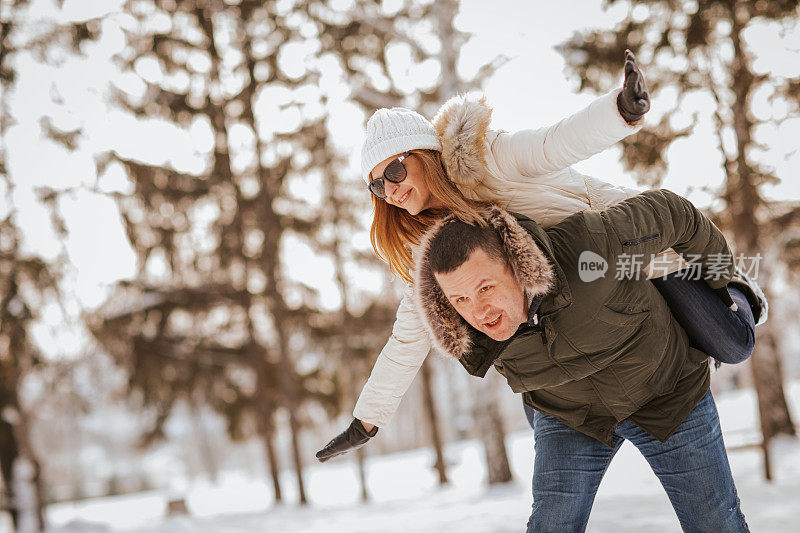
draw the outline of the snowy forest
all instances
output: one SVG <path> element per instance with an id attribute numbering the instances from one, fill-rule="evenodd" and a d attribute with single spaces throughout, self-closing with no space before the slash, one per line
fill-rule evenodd
<path id="1" fill-rule="evenodd" d="M 492 128 L 509 131 L 549 126 L 622 85 L 625 49 L 634 51 L 653 101 L 642 130 L 576 167 L 609 183 L 642 189 L 666 188 L 686 197 L 712 219 L 736 252 L 759 257 L 757 278 L 770 303 L 768 322 L 758 326 L 755 353 L 744 363 L 711 369 L 711 386 L 744 512 L 753 531 L 793 531 L 800 517 L 800 118 L 800 2 L 793 0 L 619 0 L 560 2 L 437 0 L 0 0 L 0 510 L 0 532 L 221 531 L 521 531 L 530 513 L 533 435 L 519 399 L 494 370 L 481 380 L 468 375 L 459 364 L 432 351 L 389 424 L 359 450 L 320 465 L 313 454 L 353 421 L 353 407 L 392 329 L 405 284 L 374 253 L 370 238 L 373 206 L 359 170 L 364 124 L 378 107 L 408 107 L 431 119 L 449 96 L 482 93 L 494 110 Z M 600 488 L 588 531 L 680 531 L 679 523 L 655 476 L 634 450 L 623 449 Z"/>

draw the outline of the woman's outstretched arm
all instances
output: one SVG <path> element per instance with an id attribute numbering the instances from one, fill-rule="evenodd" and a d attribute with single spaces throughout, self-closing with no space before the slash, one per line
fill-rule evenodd
<path id="1" fill-rule="evenodd" d="M 369 378 L 362 390 L 353 412 L 355 418 L 379 427 L 386 426 L 399 405 L 402 398 L 408 389 L 431 348 L 431 344 L 427 332 L 419 318 L 412 302 L 413 294 L 411 285 L 407 285 L 397 313 L 392 335 L 376 360 Z"/>
<path id="2" fill-rule="evenodd" d="M 369 438 L 377 433 L 376 427 L 385 427 L 397 409 L 402 398 L 410 386 L 431 348 L 429 337 L 412 303 L 413 290 L 411 285 L 407 285 L 397 313 L 392 335 L 382 350 L 374 365 L 370 376 L 362 390 L 353 412 L 354 421 L 344 432 L 333 439 L 324 449 L 317 453 L 317 458 L 322 461 L 362 446 Z"/>
<path id="3" fill-rule="evenodd" d="M 627 51 L 623 87 L 600 97 L 578 112 L 548 127 L 524 130 L 512 134 L 501 132 L 490 138 L 492 154 L 503 174 L 533 177 L 558 171 L 584 160 L 612 146 L 624 138 L 638 131 L 642 126 L 642 116 L 649 110 L 650 101 L 643 75 L 637 66 L 633 55 Z"/>

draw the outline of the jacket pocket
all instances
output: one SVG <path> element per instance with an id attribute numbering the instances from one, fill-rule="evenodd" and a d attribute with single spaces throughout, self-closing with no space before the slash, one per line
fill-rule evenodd
<path id="1" fill-rule="evenodd" d="M 496 370 L 505 377 L 509 386 L 514 393 L 521 393 L 527 391 L 522 381 L 522 377 L 513 362 L 509 360 L 497 360 L 494 364 Z"/>
<path id="2" fill-rule="evenodd" d="M 638 311 L 633 307 L 626 307 L 624 311 L 617 311 L 607 306 L 609 305 L 604 305 L 599 308 L 597 315 L 597 319 L 608 324 L 618 326 L 637 326 L 643 322 L 649 315 L 649 311 Z"/>
<path id="3" fill-rule="evenodd" d="M 555 417 L 568 426 L 574 428 L 581 426 L 584 422 L 590 409 L 590 405 L 584 401 L 577 399 L 567 399 L 564 394 L 556 394 L 549 390 L 538 390 L 529 392 L 523 394 L 523 400 L 525 404 L 541 412 Z"/>
<path id="4" fill-rule="evenodd" d="M 604 354 L 614 354 L 628 344 L 630 340 L 638 334 L 645 321 L 650 315 L 650 311 L 637 311 L 630 307 L 624 312 L 614 310 L 605 305 L 600 305 L 588 320 L 570 329 L 566 336 L 569 343 L 579 353 L 590 356 L 589 361 L 599 368 L 606 366 L 592 357 Z"/>
<path id="5" fill-rule="evenodd" d="M 517 337 L 506 348 L 498 361 L 503 367 L 503 373 L 514 392 L 526 391 L 551 386 L 559 385 L 571 380 L 570 376 L 563 371 L 548 355 L 548 347 L 543 344 L 541 337 L 541 331 L 531 329 Z"/>

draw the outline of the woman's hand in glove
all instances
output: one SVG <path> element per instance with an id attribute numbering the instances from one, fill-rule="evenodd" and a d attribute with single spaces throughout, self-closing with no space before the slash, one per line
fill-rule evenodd
<path id="1" fill-rule="evenodd" d="M 625 75 L 622 92 L 620 92 L 617 98 L 617 106 L 621 116 L 629 123 L 633 123 L 639 120 L 650 108 L 650 98 L 647 89 L 644 77 L 636 64 L 636 59 L 634 55 L 630 50 L 626 50 L 626 55 L 624 71 Z"/>
<path id="2" fill-rule="evenodd" d="M 320 462 L 324 462 L 334 457 L 359 448 L 364 445 L 367 441 L 377 433 L 378 427 L 373 427 L 372 431 L 368 432 L 360 420 L 354 419 L 348 428 L 342 433 L 334 438 L 321 450 L 316 453 L 316 457 Z"/>

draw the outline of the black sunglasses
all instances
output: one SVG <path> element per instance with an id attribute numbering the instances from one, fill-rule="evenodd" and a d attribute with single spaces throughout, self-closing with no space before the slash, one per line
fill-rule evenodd
<path id="1" fill-rule="evenodd" d="M 390 162 L 385 168 L 381 178 L 374 179 L 368 183 L 368 188 L 373 195 L 380 199 L 385 199 L 387 195 L 385 191 L 385 180 L 393 183 L 398 184 L 405 180 L 407 176 L 407 171 L 402 161 L 411 155 L 411 152 L 408 152 Z"/>

